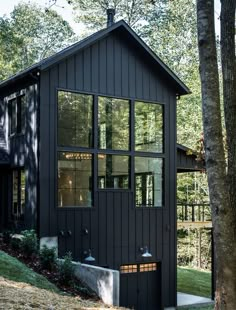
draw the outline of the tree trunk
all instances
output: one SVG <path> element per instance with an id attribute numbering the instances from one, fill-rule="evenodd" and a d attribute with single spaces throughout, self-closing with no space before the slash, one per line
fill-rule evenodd
<path id="1" fill-rule="evenodd" d="M 223 141 L 220 104 L 219 87 L 219 80 L 216 51 L 214 21 L 214 0 L 197 0 L 198 36 L 202 98 L 204 137 L 205 147 L 206 165 L 208 180 L 210 200 L 212 211 L 213 230 L 215 243 L 216 275 L 216 302 L 215 309 L 236 309 L 236 256 L 235 227 L 236 218 L 233 212 L 236 206 L 236 181 L 236 167 L 234 162 L 236 157 L 233 153 L 229 155 L 229 169 L 234 169 L 230 173 L 226 173 L 226 164 Z M 230 93 L 227 100 L 226 110 L 231 106 L 231 112 L 227 111 L 229 120 L 227 134 L 230 130 L 231 138 L 226 140 L 230 143 L 235 140 L 232 144 L 233 151 L 236 152 L 236 136 L 232 129 L 236 130 L 236 124 L 231 122 L 236 116 L 234 109 L 235 103 Z M 236 1 L 234 0 L 222 0 L 222 5 L 226 7 Z M 232 82 L 229 72 L 229 66 L 224 70 L 228 80 Z M 224 36 L 232 36 L 232 30 L 229 34 L 228 25 L 224 31 Z M 225 37 L 226 41 L 222 41 L 222 44 L 230 44 Z M 224 85 L 225 92 L 228 93 L 228 86 Z M 230 55 L 236 50 L 233 48 Z M 234 8 L 233 14 L 235 14 L 235 3 Z M 233 59 L 235 62 L 235 53 Z M 221 23 L 225 23 L 225 19 Z M 234 112 L 234 116 L 230 115 Z M 227 9 L 227 14 L 230 14 Z M 230 48 L 227 48 L 228 53 Z M 222 61 L 224 57 L 222 54 Z"/>

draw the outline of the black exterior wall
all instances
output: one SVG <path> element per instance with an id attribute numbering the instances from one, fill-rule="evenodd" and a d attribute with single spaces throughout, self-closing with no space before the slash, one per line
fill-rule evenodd
<path id="1" fill-rule="evenodd" d="M 7 204 L 5 200 L 3 208 L 5 216 L 4 221 L 4 228 L 13 229 L 17 228 L 12 222 L 11 214 L 12 202 L 12 171 L 15 170 L 24 169 L 26 186 L 25 197 L 25 214 L 23 223 L 21 223 L 20 228 L 37 228 L 37 196 L 38 174 L 38 123 L 37 119 L 38 101 L 38 84 L 32 81 L 31 82 L 27 81 L 27 82 L 12 86 L 8 89 L 4 91 L 4 99 L 2 100 L 4 107 L 4 132 L 7 142 L 7 148 L 6 150 L 9 155 L 8 165 L 0 166 L 1 179 L 2 183 L 2 188 L 6 187 L 7 191 Z M 27 107 L 25 115 L 25 128 L 23 132 L 18 134 L 16 133 L 12 135 L 9 132 L 9 101 L 18 96 L 25 94 Z M 3 200 L 1 199 L 1 205 Z"/>
<path id="2" fill-rule="evenodd" d="M 174 306 L 176 302 L 176 195 L 176 93 L 173 88 L 169 88 L 162 76 L 153 71 L 151 64 L 135 49 L 130 46 L 128 41 L 117 33 L 112 33 L 106 37 L 42 72 L 40 79 L 40 154 L 39 169 L 40 213 L 39 228 L 40 236 L 59 236 L 59 251 L 61 255 L 70 250 L 76 260 L 84 260 L 84 251 L 91 249 L 97 265 L 118 269 L 123 264 L 138 262 L 143 260 L 138 250 L 140 246 L 148 246 L 153 256 L 149 261 L 162 262 L 162 297 L 164 306 Z M 134 202 L 134 189 L 121 191 L 113 190 L 98 190 L 95 186 L 94 199 L 94 206 L 90 208 L 57 208 L 57 89 L 68 90 L 97 95 L 101 95 L 160 103 L 164 105 L 165 142 L 163 158 L 165 163 L 164 182 L 164 189 L 165 193 L 164 204 L 162 208 L 136 208 Z M 87 228 L 88 234 L 84 233 Z M 64 233 L 63 237 L 60 232 Z"/>

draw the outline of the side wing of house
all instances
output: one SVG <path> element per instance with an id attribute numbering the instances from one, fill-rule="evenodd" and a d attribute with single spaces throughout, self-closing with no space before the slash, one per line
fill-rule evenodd
<path id="1" fill-rule="evenodd" d="M 18 232 L 24 229 L 36 228 L 37 220 L 37 186 L 38 164 L 37 158 L 38 154 L 37 115 L 37 96 L 38 86 L 33 80 L 28 80 L 18 84 L 13 84 L 5 87 L 0 90 L 1 102 L 0 129 L 0 168 L 1 172 L 0 199 L 1 230 L 6 229 L 10 229 Z"/>

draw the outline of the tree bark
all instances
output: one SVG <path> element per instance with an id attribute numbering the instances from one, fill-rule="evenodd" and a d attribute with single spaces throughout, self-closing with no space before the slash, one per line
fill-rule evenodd
<path id="1" fill-rule="evenodd" d="M 224 94 L 227 129 L 227 142 L 231 144 L 228 148 L 228 169 L 226 169 L 226 160 L 223 142 L 220 105 L 219 84 L 219 77 L 217 63 L 214 22 L 214 0 L 197 0 L 197 10 L 198 38 L 201 84 L 204 134 L 206 165 L 212 214 L 214 240 L 216 271 L 216 300 L 215 309 L 228 309 L 232 310 L 236 308 L 236 250 L 235 233 L 236 219 L 235 215 L 236 201 L 236 136 L 235 132 L 236 128 L 236 103 L 232 94 L 232 81 L 232 71 L 235 71 L 235 48 L 232 48 L 232 29 L 230 32 L 228 22 L 232 27 L 232 16 L 229 17 L 230 13 L 228 7 L 232 7 L 234 0 L 222 0 L 222 21 L 224 29 L 222 39 L 222 47 L 226 48 L 227 52 L 223 52 L 222 57 L 222 66 L 224 72 Z M 233 60 L 234 64 L 230 70 L 232 63 L 228 59 L 226 65 L 225 63 L 227 58 L 231 58 L 234 52 Z M 235 3 L 233 13 L 235 15 Z M 235 88 L 235 79 L 233 82 Z"/>

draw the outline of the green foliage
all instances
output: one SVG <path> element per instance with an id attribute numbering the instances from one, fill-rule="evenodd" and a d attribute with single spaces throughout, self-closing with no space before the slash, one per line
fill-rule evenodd
<path id="1" fill-rule="evenodd" d="M 187 306 L 189 307 L 184 306 L 182 307 L 178 307 L 178 310 L 214 310 L 214 305 L 212 304 L 213 305 L 205 306 L 198 306 L 200 305 L 194 306 Z"/>
<path id="2" fill-rule="evenodd" d="M 10 244 L 12 232 L 13 231 L 7 230 L 3 232 L 3 242 L 7 244 Z"/>
<path id="3" fill-rule="evenodd" d="M 12 248 L 12 249 L 17 250 L 19 250 L 21 246 L 21 240 L 17 238 L 11 238 L 10 244 Z"/>
<path id="4" fill-rule="evenodd" d="M 34 230 L 24 230 L 26 231 L 22 231 L 21 233 L 23 236 L 21 243 L 21 248 L 23 252 L 26 256 L 31 256 L 38 253 L 38 242 L 36 234 Z"/>
<path id="5" fill-rule="evenodd" d="M 46 13 L 43 8 L 34 4 L 24 3 L 19 3 L 13 10 L 9 18 L 5 16 L 0 18 L 0 80 L 23 69 L 42 59 L 51 55 L 63 48 L 73 41 L 74 32 L 66 21 L 53 10 L 49 10 Z"/>
<path id="6" fill-rule="evenodd" d="M 210 271 L 211 269 L 211 231 L 208 229 L 201 229 L 201 245 L 200 242 L 200 233 L 199 229 L 184 229 L 178 230 L 177 237 L 178 235 L 177 251 L 178 255 L 177 256 L 177 262 L 178 266 L 182 266 L 187 267 L 204 269 Z"/>
<path id="7" fill-rule="evenodd" d="M 177 291 L 179 292 L 201 296 L 210 298 L 211 296 L 211 273 L 206 271 L 201 271 L 193 269 L 188 268 L 184 268 L 178 267 L 177 276 Z"/>
<path id="8" fill-rule="evenodd" d="M 71 252 L 69 252 L 63 257 L 63 261 L 61 261 L 58 263 L 59 279 L 59 280 L 61 284 L 66 286 L 71 285 L 72 281 L 73 283 L 74 273 L 74 267 L 72 261 L 72 256 Z"/>
<path id="9" fill-rule="evenodd" d="M 34 272 L 22 263 L 15 258 L 9 255 L 2 251 L 0 251 L 0 276 L 2 276 L 5 278 L 13 281 L 20 282 L 28 283 L 39 288 L 45 289 L 56 292 L 60 291 L 51 283 L 45 278 L 42 276 Z"/>
<path id="10" fill-rule="evenodd" d="M 55 248 L 48 248 L 45 244 L 42 249 L 40 251 L 40 262 L 43 269 L 52 270 L 53 270 L 56 264 L 56 253 Z"/>
<path id="11" fill-rule="evenodd" d="M 207 178 L 205 173 L 201 173 L 197 172 L 198 173 L 184 173 L 178 174 L 177 183 L 177 202 L 180 204 L 208 204 L 209 202 Z"/>

